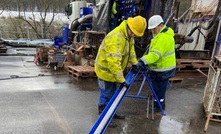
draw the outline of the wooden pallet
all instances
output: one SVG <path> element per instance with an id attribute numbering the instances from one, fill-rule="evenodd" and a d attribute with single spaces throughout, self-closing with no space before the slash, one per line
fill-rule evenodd
<path id="1" fill-rule="evenodd" d="M 87 77 L 96 77 L 96 75 L 94 71 L 94 68 L 90 66 L 68 66 L 68 71 L 69 75 L 70 75 L 75 78 L 84 77 L 84 78 Z"/>
<path id="2" fill-rule="evenodd" d="M 195 69 L 208 69 L 210 64 L 211 64 L 211 61 L 209 60 L 203 60 L 187 59 L 177 59 L 177 70 L 180 71 L 182 69 L 186 69 L 190 68 Z"/>

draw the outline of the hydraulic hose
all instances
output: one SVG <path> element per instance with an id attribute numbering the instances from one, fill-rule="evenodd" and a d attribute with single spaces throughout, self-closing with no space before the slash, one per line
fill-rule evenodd
<path id="1" fill-rule="evenodd" d="M 86 22 L 87 20 L 92 19 L 93 15 L 91 14 L 87 14 L 89 15 L 86 15 L 80 18 L 75 19 L 71 24 L 71 29 L 69 31 L 69 44 L 71 44 L 73 40 L 74 36 L 74 32 L 73 34 L 72 31 L 76 31 L 78 26 L 81 24 Z"/>

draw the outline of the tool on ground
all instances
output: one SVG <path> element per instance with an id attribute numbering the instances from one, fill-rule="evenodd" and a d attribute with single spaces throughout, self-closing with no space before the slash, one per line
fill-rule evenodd
<path id="1" fill-rule="evenodd" d="M 152 120 L 154 120 L 154 99 L 151 99 L 154 97 L 151 95 L 147 95 L 147 107 L 146 112 L 147 110 L 146 118 L 149 118 L 150 106 L 150 102 L 151 100 L 151 105 L 152 107 L 151 108 Z"/>

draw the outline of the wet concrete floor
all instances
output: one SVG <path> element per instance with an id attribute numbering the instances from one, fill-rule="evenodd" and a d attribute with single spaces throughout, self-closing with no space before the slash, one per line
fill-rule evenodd
<path id="1" fill-rule="evenodd" d="M 99 93 L 97 89 L 97 83 L 96 78 L 82 79 L 77 80 L 69 76 L 66 71 L 53 71 L 49 69 L 46 69 L 45 65 L 41 66 L 36 66 L 33 62 L 33 56 L 0 56 L 0 116 L 0 134 L 83 134 L 87 134 L 97 119 L 98 118 L 97 103 Z M 167 90 L 166 99 L 166 115 L 162 117 L 160 113 L 154 113 L 154 119 L 151 119 L 151 113 L 148 119 L 146 117 L 146 109 L 147 101 L 142 99 L 125 98 L 122 103 L 118 111 L 126 116 L 126 119 L 122 120 L 112 119 L 118 126 L 115 128 L 107 128 L 105 134 L 204 134 L 221 134 L 221 128 L 220 123 L 210 121 L 207 132 L 204 132 L 205 121 L 205 117 L 202 103 L 206 77 L 185 77 L 182 82 L 174 82 L 171 88 Z M 128 94 L 137 94 L 139 83 L 137 83 L 129 90 Z M 146 84 L 140 95 L 146 95 L 149 90 Z"/>

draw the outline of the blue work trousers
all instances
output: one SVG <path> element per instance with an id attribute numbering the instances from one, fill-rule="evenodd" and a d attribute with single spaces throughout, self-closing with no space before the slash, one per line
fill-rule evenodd
<path id="1" fill-rule="evenodd" d="M 98 78 L 98 88 L 100 92 L 100 94 L 98 104 L 101 105 L 107 105 L 110 100 L 114 94 L 116 90 L 117 86 L 117 83 L 113 82 L 110 82 L 102 80 Z"/>
<path id="2" fill-rule="evenodd" d="M 169 78 L 170 78 L 175 75 L 176 69 L 176 68 L 173 69 L 168 71 L 162 72 L 151 71 L 150 73 L 149 73 L 152 84 L 152 86 L 158 98 L 161 103 L 164 103 L 165 99 L 166 90 L 168 86 L 169 82 Z"/>

